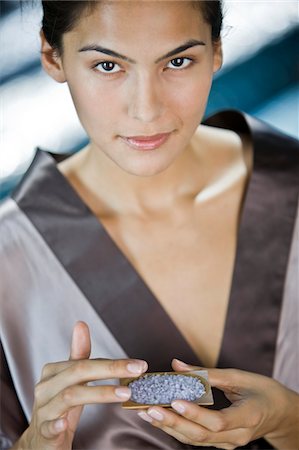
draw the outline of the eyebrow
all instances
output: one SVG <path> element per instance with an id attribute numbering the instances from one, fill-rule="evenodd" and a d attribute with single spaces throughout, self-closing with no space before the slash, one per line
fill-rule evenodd
<path id="1" fill-rule="evenodd" d="M 85 46 L 78 50 L 78 52 L 95 51 L 109 55 L 123 60 L 130 63 L 136 64 L 136 61 L 126 56 L 122 55 L 115 51 L 110 49 L 105 48 L 95 44 L 90 44 Z M 155 63 L 159 63 L 163 60 L 175 55 L 195 46 L 205 46 L 206 44 L 202 41 L 191 39 L 174 49 L 170 51 L 156 60 Z"/>

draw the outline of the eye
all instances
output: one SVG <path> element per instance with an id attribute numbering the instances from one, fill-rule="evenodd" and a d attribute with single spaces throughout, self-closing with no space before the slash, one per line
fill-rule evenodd
<path id="1" fill-rule="evenodd" d="M 167 66 L 169 68 L 176 70 L 180 69 L 184 69 L 190 66 L 193 62 L 192 58 L 180 57 L 179 58 L 175 58 L 170 61 Z M 173 67 L 169 67 L 169 64 L 173 65 L 171 66 Z"/>
<path id="2" fill-rule="evenodd" d="M 103 61 L 101 62 L 96 64 L 94 67 L 96 70 L 102 73 L 107 74 L 120 72 L 120 66 L 117 64 L 111 61 Z"/>

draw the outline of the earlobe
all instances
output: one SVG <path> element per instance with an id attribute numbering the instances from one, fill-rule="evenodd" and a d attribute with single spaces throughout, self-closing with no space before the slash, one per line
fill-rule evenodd
<path id="1" fill-rule="evenodd" d="M 45 71 L 56 81 L 62 83 L 66 81 L 66 79 L 62 63 L 61 58 L 57 53 L 50 45 L 46 39 L 42 30 L 40 30 L 41 46 L 41 63 Z"/>
<path id="2" fill-rule="evenodd" d="M 220 38 L 214 45 L 214 56 L 213 71 L 214 73 L 220 70 L 222 66 L 223 60 L 222 44 Z"/>

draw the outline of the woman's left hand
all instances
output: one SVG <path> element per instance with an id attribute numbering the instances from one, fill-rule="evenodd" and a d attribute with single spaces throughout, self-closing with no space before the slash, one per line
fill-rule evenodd
<path id="1" fill-rule="evenodd" d="M 140 417 L 149 422 L 154 426 L 159 428 L 183 443 L 195 446 L 212 446 L 224 449 L 233 449 L 237 447 L 246 445 L 250 441 L 263 437 L 278 449 L 298 449 L 298 433 L 297 429 L 298 421 L 299 395 L 272 379 L 261 375 L 234 369 L 208 369 L 209 381 L 211 385 L 222 390 L 233 405 L 219 411 L 211 410 L 183 400 L 178 400 L 172 403 L 172 409 L 155 406 L 148 409 L 147 413 L 143 412 L 139 413 Z M 177 360 L 172 360 L 172 368 L 178 372 L 199 369 L 199 367 L 184 365 Z"/>

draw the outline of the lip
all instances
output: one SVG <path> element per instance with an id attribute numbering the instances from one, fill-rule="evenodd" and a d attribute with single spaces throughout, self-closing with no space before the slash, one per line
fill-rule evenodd
<path id="1" fill-rule="evenodd" d="M 121 136 L 121 139 L 127 144 L 135 149 L 142 150 L 152 150 L 157 148 L 164 144 L 168 139 L 171 134 L 171 132 L 167 133 L 163 133 L 155 135 L 149 136 L 135 136 L 125 137 Z"/>

